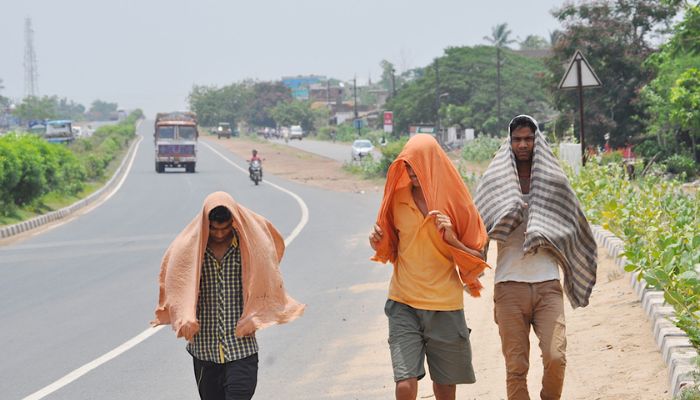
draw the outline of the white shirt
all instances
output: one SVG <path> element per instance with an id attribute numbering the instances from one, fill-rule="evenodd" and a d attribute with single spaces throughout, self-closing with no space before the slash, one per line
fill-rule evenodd
<path id="1" fill-rule="evenodd" d="M 497 265 L 495 273 L 495 283 L 510 281 L 534 283 L 557 279 L 560 279 L 558 264 L 556 259 L 552 253 L 547 249 L 539 248 L 535 254 L 526 254 L 522 251 L 525 240 L 525 232 L 529 214 L 526 208 L 523 222 L 519 226 L 515 228 L 504 242 L 498 242 L 498 248 Z M 529 203 L 529 195 L 523 193 L 523 202 Z"/>

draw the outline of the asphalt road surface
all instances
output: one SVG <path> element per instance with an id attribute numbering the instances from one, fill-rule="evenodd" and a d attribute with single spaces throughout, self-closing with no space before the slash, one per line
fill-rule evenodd
<path id="1" fill-rule="evenodd" d="M 211 192 L 224 189 L 242 204 L 267 217 L 288 238 L 296 226 L 303 228 L 289 245 L 281 267 L 289 294 L 309 306 L 304 316 L 291 324 L 271 327 L 258 333 L 260 348 L 259 382 L 255 399 L 377 399 L 390 397 L 393 390 L 386 340 L 382 334 L 367 336 L 369 327 L 381 326 L 390 268 L 370 262 L 366 235 L 375 218 L 380 199 L 378 195 L 338 193 L 303 186 L 266 175 L 266 181 L 257 188 L 235 164 L 245 169 L 245 162 L 220 148 L 201 143 L 196 174 L 171 169 L 160 175 L 154 169 L 151 121 L 140 125 L 138 133 L 144 136 L 123 186 L 101 206 L 72 221 L 0 248 L 0 341 L 4 349 L 0 362 L 0 399 L 193 399 L 198 397 L 191 362 L 182 339 L 176 339 L 169 325 L 142 341 L 137 336 L 148 332 L 158 294 L 157 280 L 161 257 L 168 244 L 201 208 L 202 200 Z M 131 340 L 134 346 L 123 352 L 108 353 Z M 365 368 L 381 362 L 381 375 Z M 308 207 L 308 223 L 304 224 L 303 206 Z"/>
<path id="2" fill-rule="evenodd" d="M 351 144 L 347 143 L 323 141 L 305 138 L 302 140 L 289 140 L 288 145 L 309 152 L 321 155 L 334 160 L 342 162 L 351 162 Z M 381 153 L 376 147 L 372 153 L 375 160 L 379 160 L 381 156 Z M 279 139 L 274 139 L 274 142 L 283 143 L 285 142 Z"/>

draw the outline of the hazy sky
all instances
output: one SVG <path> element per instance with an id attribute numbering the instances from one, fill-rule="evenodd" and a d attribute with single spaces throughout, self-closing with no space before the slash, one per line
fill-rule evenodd
<path id="1" fill-rule="evenodd" d="M 0 0 L 0 78 L 6 88 L 0 93 L 11 98 L 22 98 L 24 91 L 24 23 L 26 16 L 32 19 L 39 77 L 39 94 L 65 97 L 88 106 L 95 99 L 117 102 L 121 108 L 142 108 L 147 113 L 187 108 L 186 98 L 193 84 L 223 85 L 243 79 L 276 80 L 282 76 L 314 74 L 349 80 L 356 75 L 360 83 L 379 78 L 381 59 L 392 61 L 399 71 L 428 64 L 447 47 L 485 44 L 483 37 L 491 34 L 491 28 L 499 23 L 508 23 L 513 38 L 522 39 L 532 33 L 548 38 L 548 33 L 560 27 L 549 11 L 563 4 L 563 0 L 492 0 L 488 1 L 444 0 L 421 1 L 411 0 L 257 0 L 253 1 L 219 0 Z"/>

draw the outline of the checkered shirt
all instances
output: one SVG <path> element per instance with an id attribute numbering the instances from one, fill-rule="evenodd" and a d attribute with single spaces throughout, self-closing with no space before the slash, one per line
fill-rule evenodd
<path id="1" fill-rule="evenodd" d="M 199 297 L 197 307 L 197 315 L 200 325 L 200 331 L 187 346 L 188 352 L 200 360 L 218 363 L 224 363 L 244 358 L 259 352 L 255 336 L 238 338 L 234 335 L 235 327 L 242 313 L 243 305 L 241 270 L 241 253 L 238 244 L 238 237 L 235 231 L 232 243 L 219 264 L 213 253 L 207 248 L 204 259 L 201 273 Z"/>

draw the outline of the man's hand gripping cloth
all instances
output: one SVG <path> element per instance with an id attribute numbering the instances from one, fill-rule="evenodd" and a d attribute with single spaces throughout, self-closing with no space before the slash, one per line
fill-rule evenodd
<path id="1" fill-rule="evenodd" d="M 575 194 L 566 176 L 538 128 L 536 133 L 531 174 L 530 198 L 528 206 L 529 214 L 523 251 L 527 253 L 536 252 L 539 247 L 550 249 L 556 257 L 564 273 L 564 288 L 571 304 L 574 308 L 588 305 L 591 292 L 596 281 L 597 259 L 597 246 L 588 223 Z M 504 241 L 511 232 L 523 221 L 524 207 L 520 185 L 518 178 L 515 158 L 508 140 L 499 150 L 482 177 L 475 196 L 475 202 L 485 224 L 490 238 L 499 241 Z M 537 127 L 537 122 L 530 117 Z"/>
<path id="2" fill-rule="evenodd" d="M 408 163 L 414 171 L 421 186 L 429 210 L 437 210 L 450 217 L 456 237 L 466 246 L 477 251 L 482 251 L 488 240 L 485 228 L 464 182 L 452 162 L 431 135 L 417 134 L 409 140 L 388 170 L 383 199 L 376 222 L 384 232 L 384 236 L 377 245 L 376 253 L 371 259 L 383 263 L 389 261 L 395 264 L 397 260 L 398 238 L 391 210 L 394 193 L 399 189 L 411 184 L 409 177 L 404 164 Z M 478 278 L 488 265 L 481 259 L 450 245 L 450 251 L 460 277 L 472 296 L 478 297 L 482 286 Z"/>
<path id="3" fill-rule="evenodd" d="M 236 336 L 247 336 L 262 328 L 291 321 L 302 315 L 306 305 L 298 303 L 286 293 L 279 267 L 285 248 L 284 241 L 279 233 L 269 221 L 239 204 L 226 192 L 214 192 L 206 198 L 202 210 L 175 239 L 167 249 L 162 261 L 159 279 L 160 288 L 158 305 L 152 325 L 171 324 L 177 335 L 189 341 L 199 332 L 199 323 L 196 318 L 196 311 L 199 289 L 202 263 L 208 240 L 209 226 L 208 213 L 216 207 L 223 205 L 229 209 L 233 216 L 233 226 L 237 231 L 241 250 L 243 294 L 243 312 L 236 328 Z"/>

